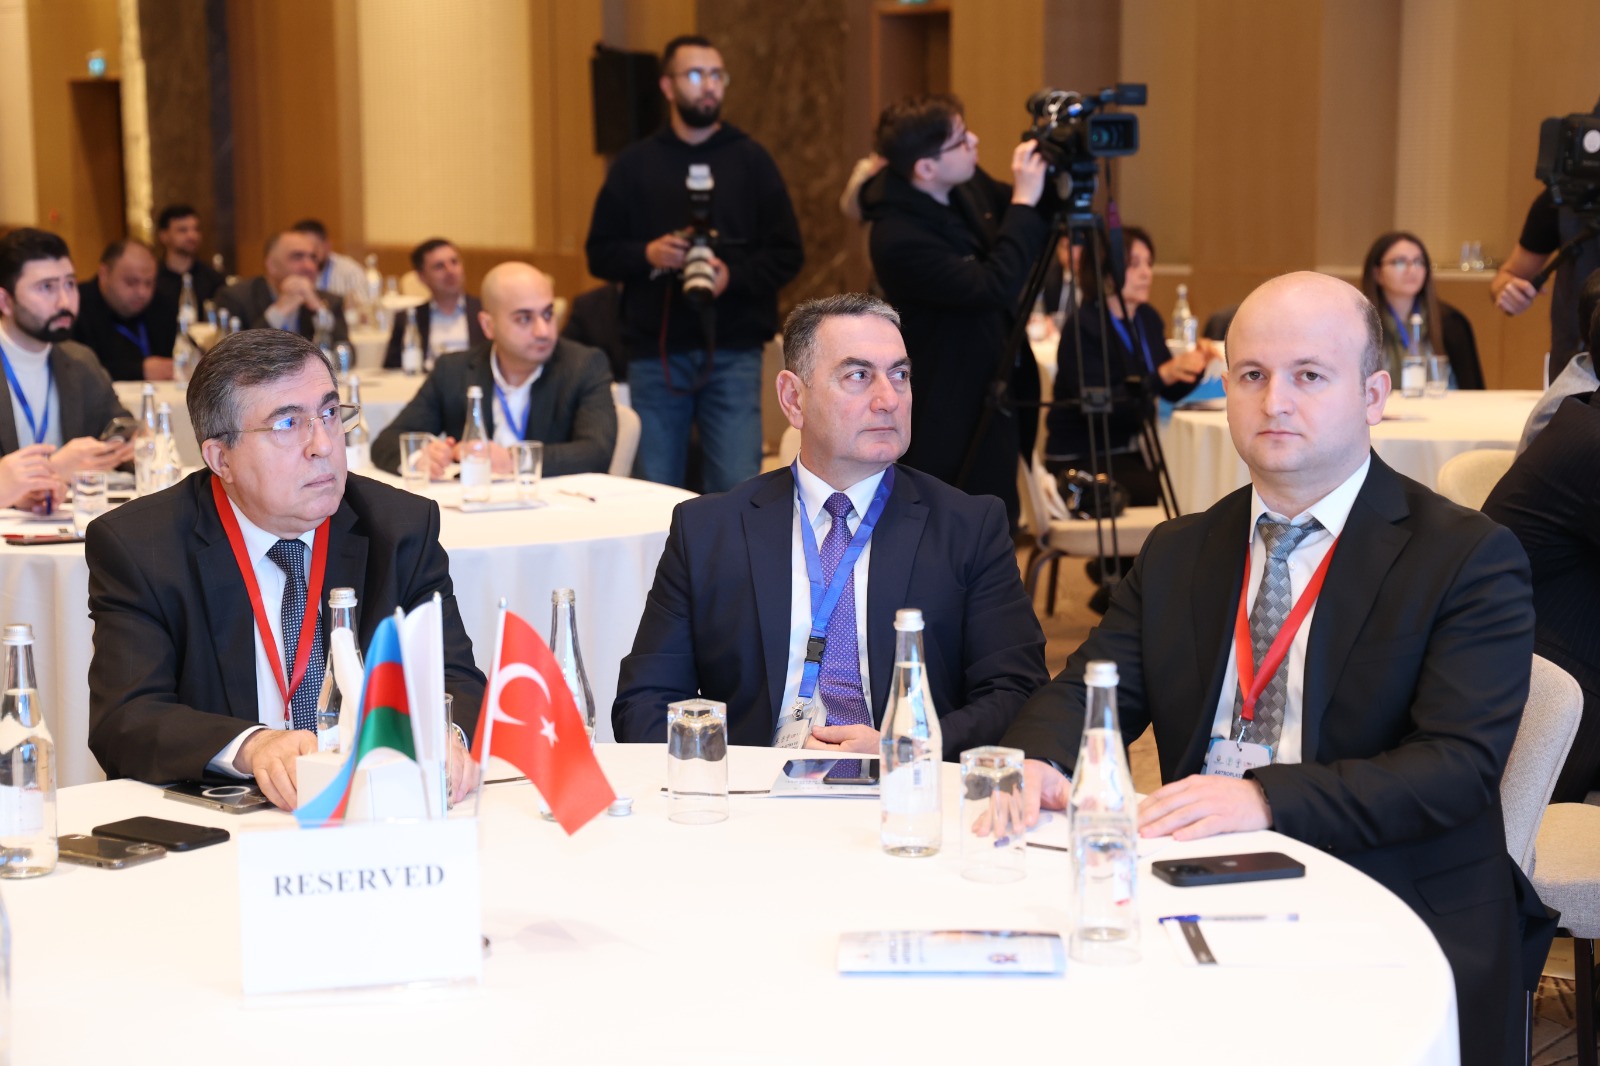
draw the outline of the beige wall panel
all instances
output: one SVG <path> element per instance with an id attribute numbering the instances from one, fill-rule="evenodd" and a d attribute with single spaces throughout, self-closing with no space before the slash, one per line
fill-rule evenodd
<path id="1" fill-rule="evenodd" d="M 1149 105 L 1126 109 L 1139 117 L 1141 144 L 1138 154 L 1115 164 L 1116 194 L 1124 220 L 1145 227 L 1156 243 L 1159 264 L 1187 264 L 1193 256 L 1195 186 L 1196 112 L 1198 57 L 1195 37 L 1200 10 L 1193 3 L 1173 3 L 1168 0 L 1123 0 L 1120 36 L 1120 67 L 1109 80 L 1147 83 Z M 1169 300 L 1157 304 L 1167 314 Z M 1093 89 L 1100 85 L 1086 85 L 1074 88 Z"/>
<path id="2" fill-rule="evenodd" d="M 1319 127 L 1316 179 L 1317 201 L 1316 263 L 1358 269 L 1373 238 L 1391 227 L 1394 214 L 1394 187 L 1382 177 L 1394 171 L 1398 103 L 1399 11 L 1391 0 L 1336 0 L 1323 6 L 1320 48 Z"/>
<path id="3" fill-rule="evenodd" d="M 1044 0 L 1007 0 L 1002 4 L 987 0 L 952 0 L 950 46 L 951 90 L 963 100 L 967 125 L 983 140 L 979 152 L 980 165 L 997 179 L 1010 182 L 1010 154 L 1030 120 L 1025 108 L 1026 100 L 1044 84 Z"/>
<path id="4" fill-rule="evenodd" d="M 666 42 L 676 36 L 698 32 L 696 0 L 603 0 L 604 18 L 604 39 L 611 47 L 659 54 Z"/>
<path id="5" fill-rule="evenodd" d="M 435 234 L 443 234 L 463 245 L 535 245 L 533 146 L 530 139 L 532 99 L 529 5 L 522 0 L 358 0 L 362 184 L 367 243 L 408 245 Z"/>
<path id="6" fill-rule="evenodd" d="M 34 224 L 38 216 L 38 203 L 36 199 L 34 135 L 28 29 L 27 0 L 0 0 L 0 99 L 8 103 L 0 110 L 0 227 Z"/>
<path id="7" fill-rule="evenodd" d="M 532 112 L 535 178 L 535 225 L 541 250 L 581 255 L 595 196 L 604 178 L 604 164 L 593 148 L 593 103 L 589 66 L 593 44 L 602 38 L 603 26 L 599 4 L 541 0 L 531 4 L 531 70 L 534 96 Z"/>

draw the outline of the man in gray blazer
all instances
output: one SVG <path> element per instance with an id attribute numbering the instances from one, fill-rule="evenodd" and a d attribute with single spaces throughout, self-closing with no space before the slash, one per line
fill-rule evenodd
<path id="1" fill-rule="evenodd" d="M 238 317 L 245 329 L 274 328 L 294 332 L 308 339 L 315 338 L 317 313 L 324 309 L 332 314 L 332 341 L 342 343 L 349 341 L 342 297 L 316 288 L 317 266 L 315 241 L 309 234 L 290 230 L 276 234 L 268 240 L 264 250 L 264 275 L 242 280 L 217 292 L 215 301 L 219 307 Z"/>
<path id="2" fill-rule="evenodd" d="M 79 309 L 79 297 L 68 246 L 58 235 L 25 227 L 0 238 L 0 356 L 5 374 L 0 380 L 0 452 L 8 455 L 24 448 L 45 456 L 57 476 L 64 479 L 79 470 L 109 470 L 132 458 L 131 442 L 103 442 L 98 438 L 113 418 L 129 414 L 117 399 L 109 376 L 90 349 L 68 340 Z"/>
<path id="3" fill-rule="evenodd" d="M 495 473 L 510 473 L 509 445 L 518 441 L 544 441 L 544 474 L 551 476 L 608 470 L 616 440 L 617 425 L 609 367 L 605 353 L 557 337 L 552 279 L 526 263 L 508 262 L 494 267 L 485 278 L 479 323 L 488 340 L 470 351 L 442 356 L 414 398 L 373 442 L 372 461 L 379 469 L 399 470 L 399 435 L 411 431 L 440 435 L 427 452 L 431 476 L 438 477 L 451 462 L 459 459 L 459 441 L 468 418 L 466 391 L 475 384 L 483 390 L 485 429 L 492 442 L 492 460 Z"/>

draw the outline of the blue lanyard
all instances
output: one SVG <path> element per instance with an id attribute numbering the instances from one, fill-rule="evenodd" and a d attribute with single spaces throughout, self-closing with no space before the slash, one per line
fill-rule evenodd
<path id="1" fill-rule="evenodd" d="M 1411 346 L 1410 326 L 1401 320 L 1399 316 L 1385 300 L 1385 305 L 1391 317 L 1396 323 L 1401 346 L 1404 350 L 1409 351 Z"/>
<path id="2" fill-rule="evenodd" d="M 1124 346 L 1130 354 L 1135 354 L 1131 338 L 1126 323 L 1121 319 L 1113 315 L 1108 315 Z M 1151 372 L 1155 372 L 1155 366 L 1146 337 L 1140 324 L 1135 320 L 1133 329 L 1138 335 L 1146 367 Z"/>
<path id="3" fill-rule="evenodd" d="M 797 698 L 803 702 L 809 701 L 815 692 L 826 641 L 827 626 L 856 564 L 870 537 L 892 491 L 894 479 L 894 467 L 888 466 L 868 508 L 827 586 L 823 587 L 820 555 L 810 517 L 806 515 L 803 499 L 799 500 L 802 538 L 813 616 Z M 792 468 L 798 498 L 798 459 Z"/>
<path id="4" fill-rule="evenodd" d="M 115 329 L 126 338 L 140 349 L 141 354 L 148 357 L 151 353 L 146 323 L 141 319 L 137 324 L 137 333 L 120 323 L 113 323 Z"/>
<path id="5" fill-rule="evenodd" d="M 528 405 L 520 424 L 516 420 L 510 408 L 507 396 L 497 380 L 494 384 L 495 392 L 508 426 L 515 431 L 517 440 L 526 440 L 529 417 L 531 416 L 531 389 L 529 390 Z"/>
<path id="6" fill-rule="evenodd" d="M 46 365 L 47 375 L 47 387 L 42 424 L 37 424 L 30 404 L 10 363 L 9 358 L 0 351 L 0 360 L 3 360 L 5 373 L 11 390 L 22 408 L 24 415 L 33 434 L 35 444 L 42 443 L 47 435 L 49 426 L 49 405 L 53 387 L 53 366 L 47 357 Z"/>

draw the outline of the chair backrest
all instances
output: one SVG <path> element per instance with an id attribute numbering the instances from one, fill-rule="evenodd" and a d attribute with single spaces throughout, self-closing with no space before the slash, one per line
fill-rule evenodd
<path id="1" fill-rule="evenodd" d="M 1018 463 L 1018 483 L 1022 506 L 1020 515 L 1023 526 L 1043 546 L 1049 532 L 1050 516 L 1049 504 L 1040 479 L 1041 469 L 1019 456 Z"/>
<path id="2" fill-rule="evenodd" d="M 611 462 L 608 472 L 615 476 L 628 477 L 632 475 L 635 457 L 638 449 L 642 427 L 640 416 L 631 407 L 618 403 L 616 407 L 617 425 L 617 435 Z"/>
<path id="3" fill-rule="evenodd" d="M 1445 497 L 1462 506 L 1476 510 L 1481 509 L 1491 490 L 1505 474 L 1515 458 L 1515 452 L 1509 449 L 1479 449 L 1460 453 L 1447 460 L 1439 469 L 1437 490 Z"/>
<path id="4" fill-rule="evenodd" d="M 1508 851 L 1527 875 L 1533 872 L 1535 844 L 1539 826 L 1575 736 L 1584 703 L 1581 687 L 1565 670 L 1536 654 L 1533 658 L 1529 694 L 1500 788 Z"/>

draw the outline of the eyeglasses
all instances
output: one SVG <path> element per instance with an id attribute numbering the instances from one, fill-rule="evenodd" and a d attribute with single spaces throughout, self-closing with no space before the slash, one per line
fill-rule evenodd
<path id="1" fill-rule="evenodd" d="M 1410 258 L 1404 257 L 1396 257 L 1380 261 L 1380 266 L 1395 270 L 1404 270 L 1412 268 L 1425 269 L 1427 264 L 1423 257 Z"/>
<path id="2" fill-rule="evenodd" d="M 948 152 L 964 148 L 970 146 L 972 137 L 971 130 L 962 129 L 956 139 L 948 144 L 941 146 L 931 158 L 937 158 Z"/>
<path id="3" fill-rule="evenodd" d="M 331 439 L 335 433 L 348 432 L 356 426 L 360 415 L 360 405 L 348 404 L 332 404 L 315 415 L 309 416 L 301 414 L 287 415 L 264 427 L 244 428 L 238 431 L 242 433 L 265 433 L 273 444 L 284 449 L 302 448 L 314 438 L 316 425 L 320 423 Z"/>
<path id="4" fill-rule="evenodd" d="M 691 68 L 685 71 L 677 72 L 673 77 L 686 79 L 694 89 L 700 89 L 708 82 L 725 88 L 730 82 L 730 76 L 724 68 Z"/>

